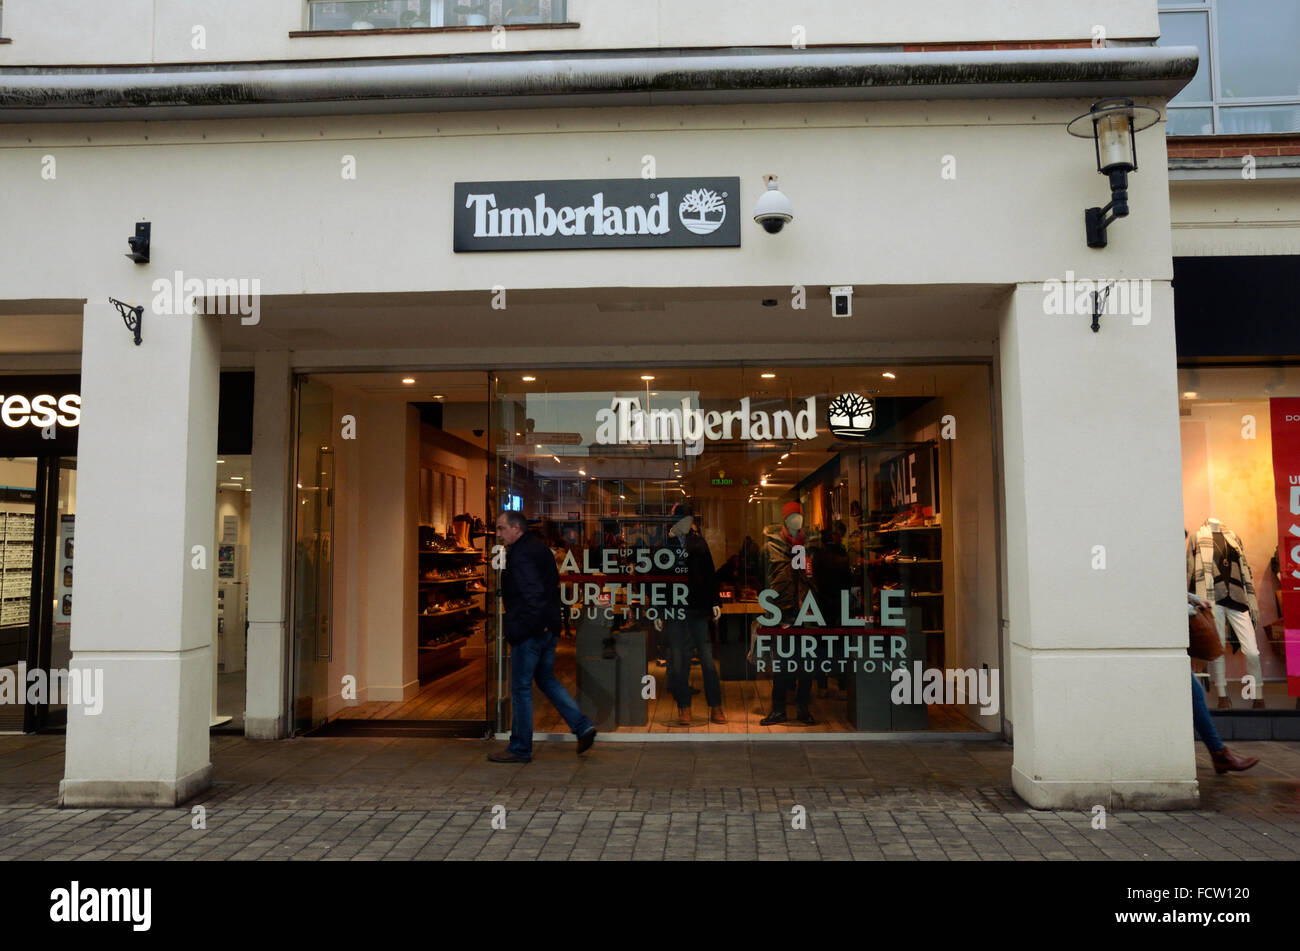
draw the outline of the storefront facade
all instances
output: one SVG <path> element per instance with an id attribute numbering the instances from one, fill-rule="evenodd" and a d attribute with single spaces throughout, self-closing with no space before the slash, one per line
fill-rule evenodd
<path id="1" fill-rule="evenodd" d="M 615 26 L 568 42 L 598 62 L 546 59 L 559 40 L 526 38 L 457 87 L 422 59 L 389 62 L 382 73 L 333 62 L 371 97 L 343 115 L 305 89 L 275 91 L 230 112 L 224 100 L 177 115 L 156 102 L 140 113 L 21 116 L 9 101 L 0 175 L 33 183 L 14 198 L 32 268 L 0 277 L 0 300 L 15 319 L 80 316 L 79 337 L 5 356 L 8 367 L 29 372 L 78 354 L 85 408 L 78 452 L 79 596 L 70 663 L 104 669 L 105 711 L 69 710 L 65 803 L 179 802 L 209 782 L 217 381 L 222 368 L 254 372 L 245 732 L 273 740 L 365 704 L 406 704 L 421 692 L 421 660 L 449 650 L 483 667 L 482 692 L 446 717 L 503 727 L 490 539 L 473 533 L 500 508 L 519 509 L 551 534 L 574 621 L 571 684 L 621 736 L 966 735 L 1012 738 L 1015 788 L 1033 805 L 1180 807 L 1196 802 L 1180 561 L 1164 555 L 1182 512 L 1168 189 L 1160 132 L 1138 133 L 1142 165 L 1130 182 L 1132 215 L 1113 224 L 1105 250 L 1086 247 L 1079 209 L 1107 200 L 1091 146 L 1063 128 L 1097 99 L 1123 94 L 1159 109 L 1195 69 L 1184 52 L 1154 49 L 1155 11 L 1106 8 L 1113 46 L 1094 49 L 1065 3 L 995 29 L 935 2 L 924 13 L 955 31 L 934 54 L 859 49 L 767 51 L 744 63 L 661 48 L 631 86 L 610 76 L 627 62 L 599 54 Z M 655 653 L 696 605 L 674 603 L 683 500 L 719 574 L 716 655 L 724 703 L 695 698 L 691 724 L 673 726 L 680 703 Z M 888 664 L 969 672 L 976 702 L 892 691 Z M 927 32 L 907 10 L 884 38 L 870 31 L 868 10 L 833 26 L 846 43 L 906 42 Z M 1078 274 L 1125 282 L 1131 309 L 1093 319 Z M 770 174 L 790 201 L 794 218 L 777 234 L 751 221 Z M 509 83 L 522 62 L 571 79 L 547 101 Z M 616 89 L 659 83 L 688 60 L 705 81 L 622 99 Z M 791 675 L 788 723 L 760 725 L 773 704 L 772 674 Z M 137 220 L 152 224 L 149 263 L 122 257 Z M 145 306 L 138 346 L 110 298 Z M 488 34 L 412 53 L 471 53 Z M 723 45 L 755 42 L 741 27 L 716 24 Z M 480 611 L 481 633 L 443 618 Z M 213 314 L 186 315 L 188 286 Z M 836 288 L 852 288 L 849 314 L 836 315 Z M 989 50 L 1012 35 L 1040 49 Z M 805 686 L 813 724 L 795 724 Z"/>

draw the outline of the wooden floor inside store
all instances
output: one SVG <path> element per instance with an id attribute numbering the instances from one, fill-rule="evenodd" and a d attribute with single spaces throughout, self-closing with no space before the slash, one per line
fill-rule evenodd
<path id="1" fill-rule="evenodd" d="M 790 722 L 771 726 L 759 725 L 770 709 L 771 679 L 721 681 L 727 724 L 712 724 L 703 690 L 703 679 L 698 662 L 692 665 L 690 684 L 700 692 L 693 697 L 691 727 L 677 726 L 677 707 L 667 688 L 667 669 L 651 659 L 647 672 L 656 678 L 656 699 L 649 701 L 650 723 L 646 726 L 623 726 L 614 733 L 776 733 L 853 732 L 844 695 L 824 696 L 814 683 L 810 710 L 817 724 L 808 727 L 794 720 L 796 707 L 792 690 L 786 712 Z M 464 720 L 482 719 L 486 708 L 487 658 L 479 657 L 461 661 L 460 665 L 423 684 L 418 694 L 403 702 L 367 702 L 339 712 L 339 719 Z M 956 707 L 932 704 L 928 709 L 930 732 L 986 732 Z M 564 733 L 568 727 L 534 684 L 534 728 L 537 733 Z M 574 640 L 562 639 L 557 648 L 556 675 L 575 697 L 576 663 Z M 836 681 L 832 675 L 829 685 L 833 690 Z"/>

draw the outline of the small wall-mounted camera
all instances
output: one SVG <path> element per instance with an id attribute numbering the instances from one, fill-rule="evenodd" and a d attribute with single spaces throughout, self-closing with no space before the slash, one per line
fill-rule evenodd
<path id="1" fill-rule="evenodd" d="M 138 264 L 146 264 L 150 262 L 151 222 L 138 222 L 135 227 L 135 236 L 128 238 L 128 244 L 132 252 L 126 255 L 134 262 Z"/>
<path id="2" fill-rule="evenodd" d="M 474 437 L 483 437 L 485 430 L 477 428 L 472 430 Z"/>
<path id="3" fill-rule="evenodd" d="M 839 318 L 852 316 L 852 302 L 853 286 L 831 286 L 830 292 L 832 307 L 832 316 Z"/>

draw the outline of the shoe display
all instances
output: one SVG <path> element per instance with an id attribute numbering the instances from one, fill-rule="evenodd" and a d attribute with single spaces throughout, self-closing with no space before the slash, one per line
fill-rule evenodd
<path id="1" fill-rule="evenodd" d="M 1212 759 L 1216 772 L 1221 775 L 1230 771 L 1242 771 L 1247 770 L 1258 764 L 1259 760 L 1257 757 L 1245 757 L 1235 754 L 1226 747 L 1211 753 Z"/>
<path id="2" fill-rule="evenodd" d="M 577 754 L 580 755 L 590 748 L 594 742 L 597 732 L 593 725 L 588 731 L 578 738 L 577 747 Z"/>
<path id="3" fill-rule="evenodd" d="M 726 724 L 728 721 L 725 712 L 721 706 L 710 707 L 710 722 L 717 724 Z"/>
<path id="4" fill-rule="evenodd" d="M 760 721 L 760 725 L 766 726 L 785 723 L 787 722 L 787 715 L 783 712 L 773 711 Z"/>

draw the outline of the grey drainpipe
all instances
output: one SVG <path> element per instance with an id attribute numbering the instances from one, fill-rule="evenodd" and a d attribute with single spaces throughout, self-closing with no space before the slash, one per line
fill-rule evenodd
<path id="1" fill-rule="evenodd" d="M 514 54 L 325 61 L 78 67 L 0 67 L 0 122 L 37 122 L 217 118 L 599 106 L 945 99 L 1172 97 L 1195 75 L 1199 56 L 1195 47 L 1143 47 L 902 53 L 855 49 L 687 51 L 679 50 Z"/>

